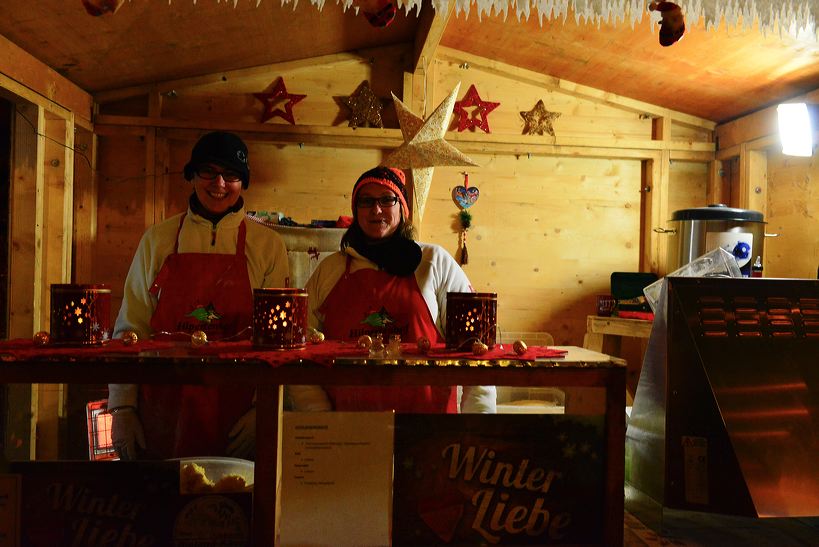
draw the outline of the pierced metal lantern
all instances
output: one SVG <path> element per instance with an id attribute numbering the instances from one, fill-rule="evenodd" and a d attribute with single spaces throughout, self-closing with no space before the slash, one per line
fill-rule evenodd
<path id="1" fill-rule="evenodd" d="M 69 345 L 96 345 L 108 342 L 111 337 L 111 290 L 109 286 L 101 284 L 52 284 L 50 288 L 50 343 Z"/>
<path id="2" fill-rule="evenodd" d="M 254 346 L 279 350 L 303 349 L 307 346 L 308 325 L 307 321 L 308 301 L 308 295 L 304 289 L 292 288 L 264 288 L 254 290 L 253 334 L 252 341 Z"/>
<path id="3" fill-rule="evenodd" d="M 497 326 L 497 293 L 488 293 L 447 292 L 446 329 L 445 336 L 447 349 L 454 349 L 461 348 L 467 342 L 481 341 L 490 349 L 495 346 Z M 472 348 L 470 343 L 467 349 Z"/>

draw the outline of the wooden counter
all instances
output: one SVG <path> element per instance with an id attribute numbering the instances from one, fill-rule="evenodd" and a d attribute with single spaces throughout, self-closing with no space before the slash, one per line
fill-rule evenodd
<path id="1" fill-rule="evenodd" d="M 292 363 L 277 367 L 255 360 L 232 360 L 189 355 L 182 347 L 170 352 L 156 352 L 150 355 L 128 356 L 118 355 L 77 358 L 71 360 L 35 359 L 0 362 L 0 383 L 140 383 L 214 385 L 226 382 L 257 385 L 257 451 L 254 484 L 254 546 L 273 547 L 275 540 L 277 463 L 281 443 L 280 430 L 283 384 L 351 385 L 496 385 L 519 386 L 575 386 L 604 388 L 606 395 L 605 420 L 606 454 L 604 504 L 604 538 L 607 545 L 622 545 L 625 418 L 625 368 L 619 360 L 582 348 L 564 347 L 568 352 L 564 358 L 529 361 L 487 361 L 468 359 L 437 361 L 427 359 L 376 365 L 370 360 L 339 360 L 332 368 L 299 360 L 295 351 Z"/>

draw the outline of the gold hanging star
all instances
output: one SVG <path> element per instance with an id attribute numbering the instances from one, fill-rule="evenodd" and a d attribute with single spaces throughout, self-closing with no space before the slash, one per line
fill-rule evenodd
<path id="1" fill-rule="evenodd" d="M 527 112 L 523 111 L 519 113 L 525 121 L 525 126 L 522 134 L 536 134 L 543 135 L 544 131 L 554 137 L 555 135 L 552 122 L 562 114 L 546 110 L 542 100 L 538 100 L 533 109 Z"/>
<path id="2" fill-rule="evenodd" d="M 393 94 L 393 99 L 398 119 L 405 142 L 392 152 L 383 161 L 381 165 L 411 170 L 413 182 L 413 208 L 417 213 L 419 221 L 422 217 L 431 182 L 434 166 L 444 166 L 477 165 L 474 161 L 462 153 L 444 139 L 460 84 L 460 82 L 447 97 L 426 120 L 414 114 Z"/>
<path id="3" fill-rule="evenodd" d="M 350 109 L 351 113 L 349 120 L 349 127 L 361 127 L 366 126 L 383 128 L 381 115 L 382 107 L 381 101 L 372 91 L 367 80 L 363 81 L 352 95 L 342 98 L 342 103 Z"/>

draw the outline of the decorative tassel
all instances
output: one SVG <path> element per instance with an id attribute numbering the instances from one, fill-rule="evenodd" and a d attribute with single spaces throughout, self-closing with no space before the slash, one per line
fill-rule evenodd
<path id="1" fill-rule="evenodd" d="M 468 252 L 466 243 L 468 230 L 471 226 L 472 216 L 467 210 L 461 210 L 459 213 L 459 221 L 462 229 L 461 232 L 461 250 L 459 264 L 464 265 L 468 264 Z"/>

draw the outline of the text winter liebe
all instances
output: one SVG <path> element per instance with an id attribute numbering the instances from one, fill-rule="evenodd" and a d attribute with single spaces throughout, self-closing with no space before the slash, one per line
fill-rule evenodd
<path id="1" fill-rule="evenodd" d="M 441 457 L 449 460 L 448 478 L 469 481 L 476 479 L 481 484 L 491 486 L 476 491 L 470 500 L 477 509 L 472 528 L 490 543 L 495 544 L 501 540 L 500 531 L 513 535 L 523 533 L 536 538 L 546 532 L 551 539 L 562 539 L 571 521 L 571 515 L 567 512 L 552 515 L 548 509 L 544 509 L 545 495 L 548 494 L 554 480 L 562 478 L 562 473 L 533 466 L 528 458 L 523 458 L 517 464 L 495 460 L 496 452 L 490 448 L 470 446 L 464 450 L 460 443 L 453 443 L 443 449 Z M 540 493 L 531 507 L 509 504 L 510 494 L 503 491 L 498 492 L 499 488 L 510 488 Z"/>

